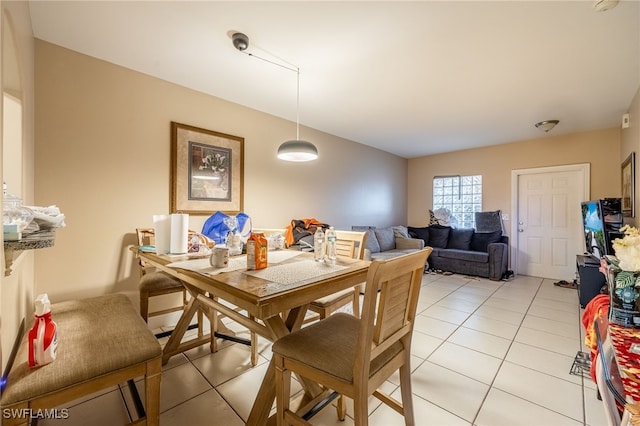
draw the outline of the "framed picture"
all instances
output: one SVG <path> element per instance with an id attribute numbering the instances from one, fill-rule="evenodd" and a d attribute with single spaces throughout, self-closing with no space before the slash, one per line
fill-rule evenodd
<path id="1" fill-rule="evenodd" d="M 171 122 L 171 190 L 170 209 L 171 213 L 181 213 L 209 215 L 216 211 L 222 211 L 228 214 L 237 214 L 243 210 L 243 190 L 244 138 L 221 133 L 174 122 Z"/>
<path id="2" fill-rule="evenodd" d="M 621 169 L 622 194 L 621 205 L 623 216 L 630 217 L 634 217 L 635 215 L 635 170 L 635 154 L 633 151 L 622 164 Z"/>

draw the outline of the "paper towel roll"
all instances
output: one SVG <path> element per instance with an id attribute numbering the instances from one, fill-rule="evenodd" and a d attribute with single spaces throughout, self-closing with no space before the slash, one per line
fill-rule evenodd
<path id="1" fill-rule="evenodd" d="M 185 254 L 188 250 L 188 238 L 189 218 L 189 214 L 171 214 L 171 230 L 170 253 L 175 254 Z"/>
<path id="2" fill-rule="evenodd" d="M 170 252 L 171 230 L 171 219 L 169 215 L 154 215 L 153 218 L 155 233 L 155 246 L 157 254 L 166 254 Z"/>

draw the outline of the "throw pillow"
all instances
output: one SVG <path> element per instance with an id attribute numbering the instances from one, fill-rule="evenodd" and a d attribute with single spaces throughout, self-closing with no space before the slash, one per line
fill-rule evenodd
<path id="1" fill-rule="evenodd" d="M 376 253 L 380 252 L 380 246 L 377 239 L 375 234 L 374 229 L 368 229 L 366 232 L 365 250 L 369 250 L 370 253 Z"/>
<path id="2" fill-rule="evenodd" d="M 435 216 L 434 212 L 431 210 L 429 210 L 429 219 L 428 226 L 437 225 L 439 225 L 439 221 L 438 220 Z"/>
<path id="3" fill-rule="evenodd" d="M 469 250 L 471 245 L 472 238 L 474 233 L 474 229 L 469 229 L 460 228 L 456 229 L 451 229 L 448 240 L 447 244 L 447 248 L 450 249 Z"/>
<path id="4" fill-rule="evenodd" d="M 403 226 L 393 226 L 392 228 L 394 232 L 394 236 L 397 238 L 410 238 L 409 234 L 408 233 L 408 228 Z"/>
<path id="5" fill-rule="evenodd" d="M 429 245 L 429 227 L 415 228 L 417 227 L 408 227 L 408 232 L 411 238 L 422 239 L 424 242 L 426 247 L 427 246 Z"/>
<path id="6" fill-rule="evenodd" d="M 374 231 L 380 247 L 380 251 L 386 251 L 395 249 L 395 238 L 394 231 L 392 227 L 387 227 L 389 228 L 385 228 L 375 229 Z"/>
<path id="7" fill-rule="evenodd" d="M 434 225 L 429 227 L 429 245 L 434 248 L 446 248 L 449 235 L 451 228 L 438 225 Z"/>
<path id="8" fill-rule="evenodd" d="M 450 210 L 446 208 L 440 208 L 435 210 L 429 210 L 429 226 L 434 225 L 439 225 L 446 226 L 454 228 L 457 226 L 457 220 Z"/>
<path id="9" fill-rule="evenodd" d="M 475 226 L 476 232 L 485 233 L 491 233 L 497 231 L 502 231 L 503 228 L 502 223 L 501 214 L 501 210 L 496 210 L 498 211 L 475 212 Z"/>
<path id="10" fill-rule="evenodd" d="M 475 232 L 471 241 L 471 250 L 476 251 L 484 252 L 488 252 L 488 245 L 491 243 L 495 243 L 500 241 L 502 235 L 502 231 L 496 231 L 488 233 L 481 233 Z"/>

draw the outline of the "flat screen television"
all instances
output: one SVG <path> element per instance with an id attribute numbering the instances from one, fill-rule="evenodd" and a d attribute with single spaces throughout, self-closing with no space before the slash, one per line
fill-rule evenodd
<path id="1" fill-rule="evenodd" d="M 609 253 L 609 245 L 606 240 L 604 216 L 601 203 L 598 199 L 594 201 L 587 201 L 581 203 L 586 252 L 596 259 L 600 259 Z"/>

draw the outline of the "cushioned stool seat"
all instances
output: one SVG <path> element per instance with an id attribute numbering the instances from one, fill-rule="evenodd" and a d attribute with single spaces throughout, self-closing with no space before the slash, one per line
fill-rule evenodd
<path id="1" fill-rule="evenodd" d="M 176 290 L 181 291 L 185 288 L 180 280 L 170 275 L 163 272 L 150 272 L 152 273 L 147 273 L 141 276 L 139 287 L 140 291 L 144 291 L 149 292 L 149 291 L 169 289 L 178 289 Z"/>
<path id="2" fill-rule="evenodd" d="M 273 346 L 274 350 L 286 357 L 324 372 L 347 382 L 353 382 L 353 366 L 357 352 L 358 335 L 361 320 L 351 315 L 343 313 L 336 313 L 326 318 L 323 327 L 306 327 L 297 332 L 286 336 L 276 341 Z M 395 356 L 403 350 L 403 346 L 398 341 L 389 348 L 372 360 L 369 375 L 372 376 L 377 373 Z M 314 342 L 313 346 L 307 345 L 308 342 Z"/>
<path id="3" fill-rule="evenodd" d="M 159 396 L 162 351 L 159 343 L 126 296 L 114 294 L 87 299 L 64 302 L 52 305 L 52 319 L 57 323 L 57 357 L 52 363 L 33 369 L 27 365 L 28 351 L 26 332 L 7 380 L 7 386 L 0 401 L 3 408 L 27 409 L 35 410 L 58 407 L 65 403 L 104 388 L 116 385 L 141 376 L 145 377 L 146 418 L 141 419 L 143 424 L 158 424 Z M 3 419 L 4 424 L 21 424 L 25 419 Z"/>

